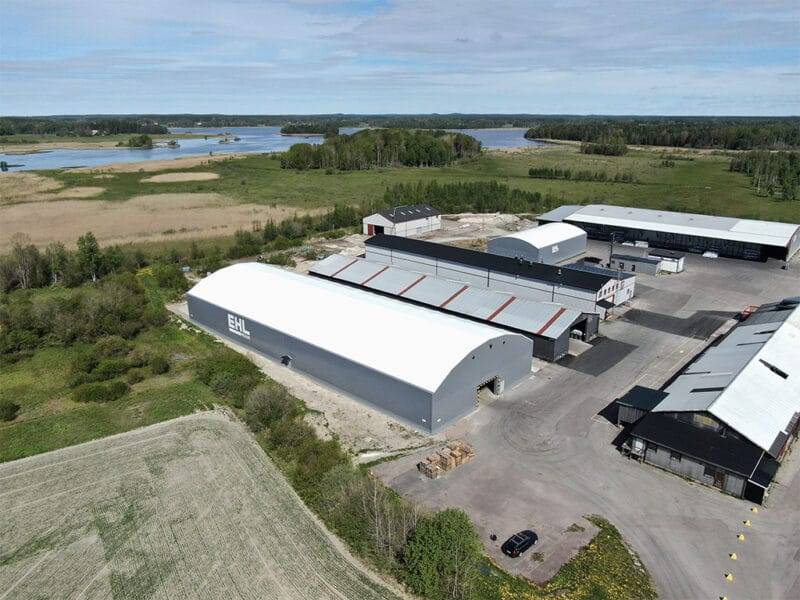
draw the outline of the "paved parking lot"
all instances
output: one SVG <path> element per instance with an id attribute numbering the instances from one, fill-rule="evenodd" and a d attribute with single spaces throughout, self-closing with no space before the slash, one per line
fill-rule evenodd
<path id="1" fill-rule="evenodd" d="M 499 552 L 499 544 L 510 534 L 525 527 L 537 530 L 545 563 L 556 554 L 567 558 L 574 550 L 576 532 L 567 532 L 573 522 L 586 527 L 584 515 L 599 514 L 614 523 L 644 560 L 663 598 L 800 599 L 800 447 L 785 460 L 766 506 L 753 514 L 748 503 L 621 456 L 612 443 L 620 431 L 599 413 L 634 384 L 660 386 L 708 343 L 708 336 L 733 324 L 731 316 L 746 306 L 800 294 L 800 267 L 796 259 L 786 272 L 776 263 L 754 263 L 689 255 L 681 275 L 637 276 L 638 294 L 627 313 L 600 325 L 604 339 L 582 355 L 560 364 L 546 364 L 535 376 L 487 404 L 446 432 L 449 437 L 463 438 L 476 446 L 477 459 L 434 482 L 421 477 L 415 470 L 416 455 L 377 466 L 375 472 L 402 494 L 431 507 L 457 506 L 465 509 L 477 524 L 491 554 L 509 570 L 535 577 L 541 566 L 529 558 L 509 560 Z M 590 254 L 607 256 L 607 246 L 590 242 Z M 723 576 L 730 571 L 735 577 L 730 583 Z M 493 532 L 499 537 L 495 544 L 488 539 Z M 738 561 L 728 558 L 735 551 Z"/>

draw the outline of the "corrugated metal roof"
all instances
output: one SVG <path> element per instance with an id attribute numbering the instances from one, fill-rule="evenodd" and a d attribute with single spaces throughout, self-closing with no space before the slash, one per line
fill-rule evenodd
<path id="1" fill-rule="evenodd" d="M 588 223 L 678 234 L 782 247 L 787 247 L 792 237 L 797 231 L 800 225 L 795 224 L 724 217 L 608 205 L 587 205 L 571 212 L 564 211 L 564 215 L 555 221 L 563 219 L 577 223 Z M 543 221 L 547 215 L 542 215 Z"/>
<path id="2" fill-rule="evenodd" d="M 439 211 L 427 204 L 416 204 L 412 205 L 400 206 L 391 209 L 379 211 L 379 214 L 394 223 L 399 223 L 441 215 Z"/>
<path id="3" fill-rule="evenodd" d="M 532 334 L 550 338 L 559 338 L 583 315 L 580 311 L 566 309 L 559 304 L 542 302 L 516 297 L 511 294 L 467 285 L 463 283 L 407 270 L 360 258 L 352 265 L 352 257 L 334 254 L 316 263 L 310 268 L 311 273 L 354 284 L 431 306 Z M 347 273 L 358 273 L 357 277 Z"/>
<path id="4" fill-rule="evenodd" d="M 240 263 L 222 269 L 201 280 L 188 292 L 189 296 L 208 302 L 246 319 L 254 321 L 429 392 L 435 392 L 456 366 L 477 348 L 496 339 L 513 334 L 491 327 L 317 278 L 305 276 L 279 268 L 256 263 Z M 352 261 L 351 257 L 340 257 L 325 263 L 322 269 L 333 274 Z M 381 331 L 380 337 L 371 334 Z"/>
<path id="5" fill-rule="evenodd" d="M 707 411 L 766 451 L 770 452 L 776 439 L 785 435 L 785 429 L 796 413 L 800 412 L 800 306 L 777 308 L 773 304 L 764 311 L 780 321 L 745 321 L 736 327 L 716 346 L 710 347 L 665 389 L 668 395 L 653 412 Z"/>
<path id="6" fill-rule="evenodd" d="M 586 238 L 586 232 L 578 227 L 567 223 L 556 222 L 544 224 L 536 227 L 505 235 L 495 239 L 499 239 L 510 238 L 522 241 L 540 249 L 546 247 L 579 237 Z"/>

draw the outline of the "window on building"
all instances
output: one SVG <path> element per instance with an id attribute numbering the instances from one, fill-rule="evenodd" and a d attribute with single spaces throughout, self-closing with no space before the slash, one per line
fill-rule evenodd
<path id="1" fill-rule="evenodd" d="M 682 458 L 682 454 L 675 452 L 671 452 L 670 455 L 670 460 L 672 461 L 681 462 Z"/>

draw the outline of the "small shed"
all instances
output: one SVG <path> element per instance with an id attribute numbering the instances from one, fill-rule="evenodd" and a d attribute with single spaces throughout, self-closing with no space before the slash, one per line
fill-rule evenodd
<path id="1" fill-rule="evenodd" d="M 426 204 L 415 204 L 406 206 L 400 206 L 372 214 L 363 218 L 362 222 L 364 235 L 385 234 L 406 237 L 410 237 L 441 229 L 441 212 Z"/>
<path id="2" fill-rule="evenodd" d="M 636 385 L 629 390 L 625 395 L 615 401 L 618 407 L 617 420 L 617 424 L 621 426 L 626 426 L 631 425 L 639 421 L 645 414 L 649 412 L 667 396 L 666 392 Z"/>
<path id="3" fill-rule="evenodd" d="M 566 223 L 551 223 L 503 236 L 488 241 L 488 252 L 496 255 L 525 260 L 533 263 L 555 264 L 583 253 L 586 249 L 587 233 L 580 228 Z"/>
<path id="4" fill-rule="evenodd" d="M 611 269 L 617 269 L 621 271 L 627 271 L 637 273 L 643 273 L 653 275 L 658 274 L 661 261 L 656 258 L 623 254 L 612 254 L 609 265 Z"/>
<path id="5" fill-rule="evenodd" d="M 657 259 L 660 261 L 659 270 L 671 273 L 681 273 L 684 269 L 684 262 L 685 254 L 677 251 L 658 249 L 650 249 L 647 254 L 647 257 Z"/>

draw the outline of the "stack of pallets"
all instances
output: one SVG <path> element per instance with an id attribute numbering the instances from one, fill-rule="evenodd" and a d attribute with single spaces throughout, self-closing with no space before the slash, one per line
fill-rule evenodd
<path id="1" fill-rule="evenodd" d="M 456 440 L 449 443 L 430 455 L 425 460 L 418 462 L 417 467 L 420 472 L 431 479 L 435 479 L 450 470 L 463 464 L 471 462 L 475 456 L 475 452 L 471 445 L 461 441 Z"/>

